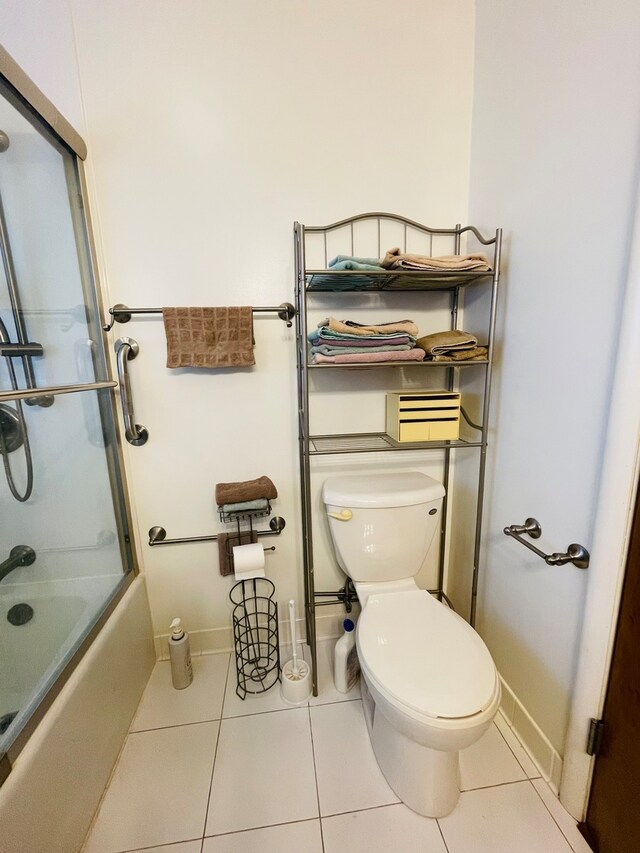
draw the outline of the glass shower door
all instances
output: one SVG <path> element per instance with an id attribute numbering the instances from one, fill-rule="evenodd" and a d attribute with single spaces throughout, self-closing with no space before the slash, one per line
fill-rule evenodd
<path id="1" fill-rule="evenodd" d="M 110 603 L 124 588 L 134 569 L 114 417 L 113 386 L 106 361 L 84 212 L 78 158 L 4 80 L 0 89 L 0 180 L 0 597 L 0 752 L 15 756 L 45 706 Z"/>

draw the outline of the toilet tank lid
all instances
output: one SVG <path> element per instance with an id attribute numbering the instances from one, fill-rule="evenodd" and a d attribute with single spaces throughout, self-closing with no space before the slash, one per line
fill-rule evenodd
<path id="1" fill-rule="evenodd" d="M 331 477 L 326 480 L 323 487 L 323 502 L 327 505 L 343 507 L 359 507 L 374 508 L 397 507 L 428 503 L 443 497 L 445 493 L 443 484 L 428 476 L 418 472 L 404 472 L 406 473 L 384 474 L 350 475 Z"/>

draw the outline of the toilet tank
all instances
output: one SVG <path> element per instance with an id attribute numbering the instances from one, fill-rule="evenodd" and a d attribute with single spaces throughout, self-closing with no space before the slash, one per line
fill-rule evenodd
<path id="1" fill-rule="evenodd" d="M 419 571 L 439 525 L 443 498 L 445 493 L 443 485 L 429 476 L 416 472 L 395 474 L 378 474 L 338 476 L 327 479 L 324 484 L 322 494 L 337 560 L 344 572 L 356 582 L 383 582 L 413 577 Z"/>

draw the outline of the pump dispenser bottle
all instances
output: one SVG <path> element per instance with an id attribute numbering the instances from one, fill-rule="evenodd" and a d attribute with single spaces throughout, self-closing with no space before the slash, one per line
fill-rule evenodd
<path id="1" fill-rule="evenodd" d="M 169 654 L 173 687 L 177 689 L 183 689 L 187 687 L 192 683 L 193 677 L 192 665 L 190 651 L 189 637 L 182 627 L 180 618 L 175 618 L 170 625 L 171 633 L 169 639 Z"/>

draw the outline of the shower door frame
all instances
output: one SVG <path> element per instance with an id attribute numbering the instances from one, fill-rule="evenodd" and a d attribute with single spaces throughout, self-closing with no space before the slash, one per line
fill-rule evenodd
<path id="1" fill-rule="evenodd" d="M 80 135 L 0 45 L 0 80 L 20 106 L 27 120 L 34 118 L 34 125 L 39 131 L 43 124 L 51 135 L 69 151 L 73 160 L 63 159 L 69 188 L 69 166 L 75 169 L 79 196 L 79 210 L 70 203 L 70 211 L 76 242 L 80 275 L 85 296 L 95 303 L 97 310 L 95 317 L 90 318 L 90 331 L 96 341 L 101 340 L 106 379 L 102 381 L 0 393 L 0 401 L 10 401 L 26 396 L 40 396 L 45 393 L 54 397 L 62 394 L 110 391 L 114 425 L 115 444 L 104 447 L 123 567 L 123 576 L 112 596 L 74 652 L 40 700 L 39 704 L 5 752 L 0 752 L 0 786 L 5 782 L 17 757 L 139 572 L 138 559 L 124 462 L 121 426 L 115 394 L 119 384 L 114 379 L 111 360 L 108 355 L 107 338 L 101 324 L 102 296 L 88 198 L 87 181 L 83 163 L 87 155 L 87 147 Z M 98 392 L 98 408 L 102 411 L 104 403 Z M 81 257 L 83 242 L 87 258 Z"/>

